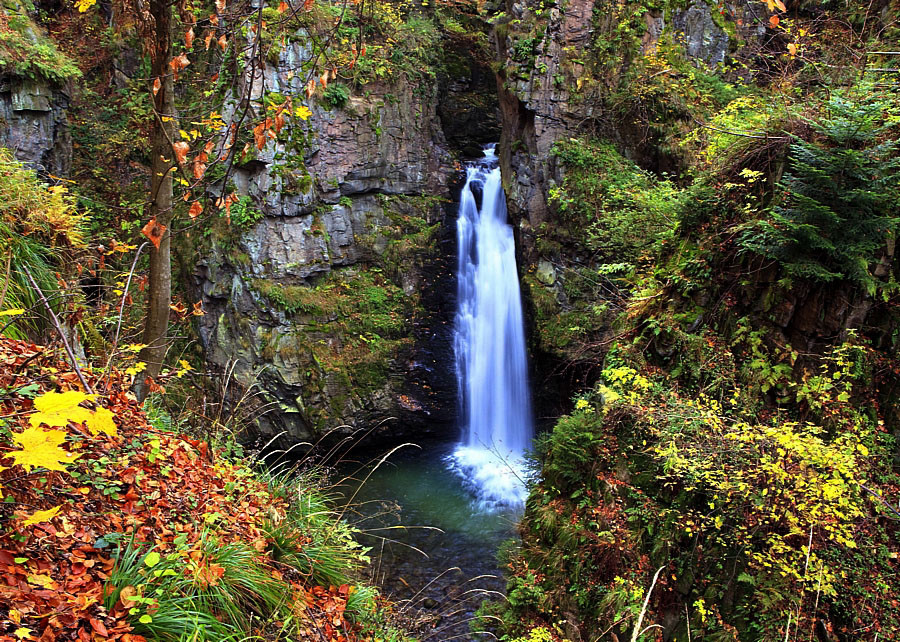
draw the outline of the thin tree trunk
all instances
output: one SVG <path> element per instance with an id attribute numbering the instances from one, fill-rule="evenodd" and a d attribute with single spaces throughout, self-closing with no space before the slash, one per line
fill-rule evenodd
<path id="1" fill-rule="evenodd" d="M 174 156 L 172 145 L 177 127 L 175 116 L 173 70 L 168 63 L 172 57 L 172 10 L 168 0 L 151 0 L 149 4 L 150 13 L 155 23 L 153 49 L 151 55 L 151 85 L 156 78 L 160 79 L 159 90 L 153 98 L 156 113 L 151 134 L 152 143 L 150 217 L 166 228 L 158 248 L 150 247 L 150 268 L 146 315 L 142 342 L 147 346 L 140 352 L 139 360 L 146 363 L 146 369 L 135 379 L 134 392 L 141 402 L 150 389 L 146 378 L 155 378 L 159 374 L 168 345 L 167 334 L 171 296 L 170 232 L 173 203 L 173 168 Z"/>

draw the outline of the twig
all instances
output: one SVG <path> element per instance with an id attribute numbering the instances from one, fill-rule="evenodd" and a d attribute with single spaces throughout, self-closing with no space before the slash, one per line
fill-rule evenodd
<path id="1" fill-rule="evenodd" d="M 859 485 L 870 494 L 877 499 L 887 508 L 895 514 L 900 518 L 900 512 L 888 503 L 879 495 L 874 491 L 863 484 Z M 889 517 L 889 519 L 897 519 L 895 518 Z"/>
<path id="2" fill-rule="evenodd" d="M 65 349 L 76 373 L 86 392 L 90 394 L 95 394 L 82 372 L 75 355 L 66 337 L 62 327 L 57 317 L 53 311 L 43 292 L 34 279 L 27 266 L 22 266 L 28 280 L 39 296 L 40 300 L 44 305 L 57 331 L 60 336 Z"/>
<path id="3" fill-rule="evenodd" d="M 648 590 L 643 603 L 642 608 L 637 621 L 633 629 L 631 640 L 631 642 L 637 642 L 638 638 L 643 631 L 641 629 L 642 622 L 645 616 L 653 589 L 658 579 L 659 574 L 666 567 L 662 565 L 656 572 L 653 577 L 649 590 Z"/>
<path id="4" fill-rule="evenodd" d="M 124 303 L 125 303 L 136 266 L 138 260 L 142 251 L 146 246 L 148 242 L 143 242 L 138 248 L 136 252 L 120 302 L 117 326 L 113 344 L 113 354 L 116 350 L 120 336 L 120 332 L 122 323 Z"/>

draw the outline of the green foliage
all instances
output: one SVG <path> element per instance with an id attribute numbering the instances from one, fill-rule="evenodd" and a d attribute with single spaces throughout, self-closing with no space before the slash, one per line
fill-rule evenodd
<path id="1" fill-rule="evenodd" d="M 245 196 L 238 197 L 238 201 L 231 206 L 230 215 L 231 226 L 239 233 L 246 231 L 263 218 L 263 213 L 253 206 L 253 201 L 250 196 Z"/>
<path id="2" fill-rule="evenodd" d="M 825 104 L 823 114 L 810 124 L 820 137 L 815 141 L 797 140 L 791 145 L 788 167 L 780 184 L 778 199 L 770 218 L 749 225 L 740 240 L 743 249 L 777 260 L 789 275 L 821 282 L 849 279 L 873 295 L 878 288 L 895 289 L 893 278 L 887 284 L 874 273 L 874 267 L 887 243 L 893 243 L 899 227 L 900 179 L 896 114 L 886 120 L 883 115 L 896 112 L 895 104 L 886 96 L 869 94 L 861 96 L 846 92 L 835 92 Z"/>
<path id="3" fill-rule="evenodd" d="M 0 27 L 0 69 L 12 75 L 24 77 L 37 81 L 46 80 L 59 83 L 81 77 L 81 72 L 74 62 L 60 51 L 55 44 L 30 18 L 25 7 L 13 0 L 2 5 L 0 9 L 5 19 Z"/>
<path id="4" fill-rule="evenodd" d="M 349 100 L 350 96 L 350 90 L 344 83 L 336 82 L 328 85 L 324 92 L 322 99 L 324 104 L 330 109 L 339 109 L 345 106 Z"/>
<path id="5" fill-rule="evenodd" d="M 58 312 L 63 306 L 56 272 L 63 269 L 64 257 L 83 245 L 82 230 L 84 223 L 65 187 L 45 185 L 33 171 L 16 161 L 9 150 L 0 147 L 0 266 L 3 276 L 0 292 L 0 311 L 10 309 L 22 309 L 29 312 L 15 318 L 13 323 L 7 324 L 11 319 L 3 316 L 4 335 L 14 338 L 24 338 L 27 334 L 36 339 L 46 323 L 38 295 L 27 280 L 26 269 L 30 272 L 41 289 Z"/>
<path id="6" fill-rule="evenodd" d="M 553 151 L 566 170 L 562 184 L 550 190 L 550 202 L 558 208 L 563 220 L 584 243 L 589 250 L 600 254 L 610 260 L 635 262 L 648 259 L 654 243 L 670 237 L 681 209 L 687 204 L 688 194 L 667 180 L 659 180 L 624 158 L 609 143 L 570 139 L 556 144 Z"/>
<path id="7" fill-rule="evenodd" d="M 137 544 L 133 538 L 124 543 L 120 541 L 104 602 L 109 610 L 124 596 L 130 605 L 130 613 L 136 632 L 154 639 L 179 640 L 195 634 L 199 640 L 237 640 L 251 631 L 249 613 L 267 616 L 284 607 L 290 594 L 289 586 L 278 583 L 260 563 L 258 553 L 244 544 L 223 544 L 207 533 L 199 542 L 176 541 L 178 551 L 165 556 Z"/>
<path id="8" fill-rule="evenodd" d="M 274 560 L 295 568 L 307 580 L 317 585 L 336 586 L 348 583 L 359 568 L 368 562 L 367 549 L 362 548 L 353 538 L 355 531 L 340 519 L 340 515 L 332 509 L 327 499 L 300 478 L 293 480 L 273 478 L 275 484 L 283 486 L 281 490 L 290 501 L 289 510 L 283 519 L 269 521 L 263 527 L 270 540 L 269 549 Z"/>

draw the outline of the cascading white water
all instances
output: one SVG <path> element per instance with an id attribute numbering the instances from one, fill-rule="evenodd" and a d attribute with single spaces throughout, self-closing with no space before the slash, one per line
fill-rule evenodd
<path id="1" fill-rule="evenodd" d="M 458 268 L 458 297 L 454 346 L 463 438 L 452 456 L 453 466 L 473 485 L 481 503 L 521 506 L 525 499 L 523 454 L 531 445 L 533 434 L 521 300 L 512 227 L 508 224 L 505 198 L 494 146 L 485 149 L 485 158 L 470 165 L 460 199 L 457 233 L 459 251 Z"/>

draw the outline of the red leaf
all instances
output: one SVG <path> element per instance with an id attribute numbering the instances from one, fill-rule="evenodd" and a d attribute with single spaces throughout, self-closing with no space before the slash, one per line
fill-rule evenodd
<path id="1" fill-rule="evenodd" d="M 161 87 L 161 81 L 159 77 L 157 77 L 154 81 L 152 87 L 152 92 L 154 97 L 157 95 Z"/>
<path id="2" fill-rule="evenodd" d="M 193 203 L 188 212 L 191 218 L 194 219 L 202 213 L 203 207 L 199 202 Z"/>
<path id="3" fill-rule="evenodd" d="M 288 4 L 283 0 L 282 0 L 279 5 L 278 10 L 279 13 L 283 13 L 289 9 L 290 8 Z"/>
<path id="4" fill-rule="evenodd" d="M 156 248 L 158 250 L 164 234 L 167 228 L 163 225 L 159 224 L 154 218 L 143 227 L 141 231 L 153 244 Z"/>
<path id="5" fill-rule="evenodd" d="M 780 17 L 776 15 L 772 15 L 769 20 L 770 25 L 773 29 L 777 27 L 780 21 Z"/>

